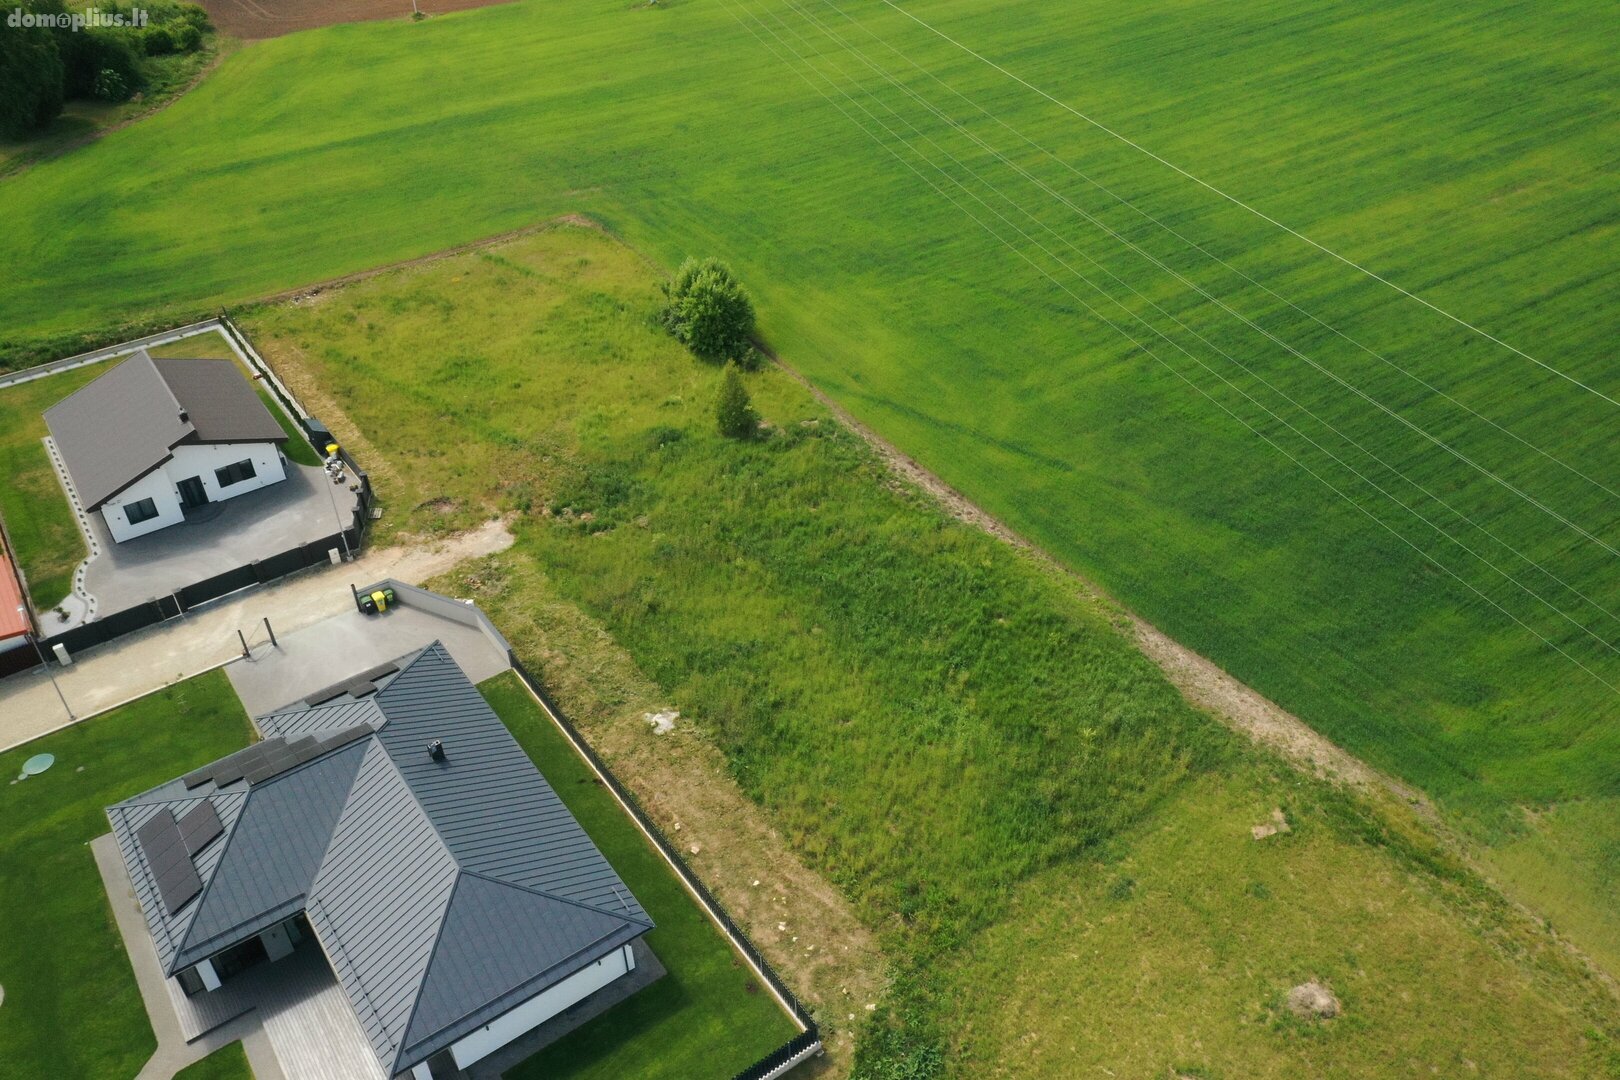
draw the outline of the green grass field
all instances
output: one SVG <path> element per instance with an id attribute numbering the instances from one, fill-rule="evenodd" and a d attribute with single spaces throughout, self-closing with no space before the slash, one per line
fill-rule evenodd
<path id="1" fill-rule="evenodd" d="M 961 1075 L 1071 1075 L 1075 1059 L 1130 1066 L 1118 1075 L 1161 1075 L 1172 1049 L 1191 1076 L 1244 1075 L 1233 1063 L 1253 1059 L 1258 1075 L 1305 1075 L 1318 1066 L 1360 1076 L 1397 1059 L 1442 1072 L 1470 1052 L 1487 1072 L 1532 1059 L 1549 1075 L 1590 1075 L 1610 1067 L 1611 1007 L 1548 939 L 1451 861 L 1400 811 L 1376 812 L 1250 759 L 1212 719 L 1193 714 L 1098 609 L 1075 598 L 1074 587 L 896 485 L 866 447 L 787 377 L 770 371 L 748 378 L 771 434 L 747 445 L 714 434 L 715 369 L 691 361 L 653 325 L 653 275 L 634 255 L 597 232 L 561 227 L 487 251 L 386 274 L 326 294 L 318 305 L 282 304 L 251 312 L 244 329 L 289 378 L 317 385 L 339 405 L 338 435 L 364 433 L 376 455 L 385 528 L 400 536 L 516 511 L 514 549 L 451 574 L 442 587 L 479 600 L 545 677 L 549 659 L 613 710 L 615 662 L 592 653 L 592 638 L 616 641 L 667 698 L 723 749 L 737 782 L 767 809 L 789 844 L 848 894 L 884 937 L 900 981 L 868 1033 L 864 1078 L 936 1075 L 902 1070 L 940 1050 Z M 1314 973 L 1334 981 L 1355 1015 L 1327 1031 L 1273 1020 L 1279 996 Z M 606 631 L 579 631 L 562 657 L 530 631 L 542 613 L 572 604 Z M 1022 1019 L 1084 1044 L 1084 1054 L 1028 1058 Z M 1133 923 L 1097 907 L 1125 875 L 1142 885 Z M 1297 832 L 1263 847 L 1246 830 L 1285 805 Z M 1109 953 L 1099 962 L 1058 939 L 1090 924 Z M 1196 1002 L 1177 1002 L 1175 980 L 1203 955 Z M 1160 970 L 1131 991 L 1138 958 Z M 1270 889 L 1270 908 L 1256 908 L 1251 881 Z"/>
<path id="2" fill-rule="evenodd" d="M 49 632 L 50 610 L 70 593 L 73 569 L 86 557 L 86 547 L 42 440 L 47 433 L 42 412 L 104 372 L 98 365 L 31 381 L 0 390 L 0 511 L 15 549 L 16 559 L 26 575 L 29 592 Z"/>
<path id="3" fill-rule="evenodd" d="M 633 1075 L 648 1080 L 731 1077 L 790 1039 L 799 1030 L 762 986 L 743 968 L 725 939 L 695 904 L 678 879 L 510 672 L 480 685 L 482 692 L 658 924 L 646 940 L 667 970 L 665 977 L 510 1071 L 513 1080 L 592 1080 Z"/>
<path id="4" fill-rule="evenodd" d="M 1514 844 L 1528 827 L 1518 809 L 1612 797 L 1620 578 L 1608 572 L 1616 460 L 1607 402 L 1349 270 L 1009 81 L 886 7 L 730 0 L 645 7 L 583 0 L 523 3 L 425 21 L 344 26 L 253 44 L 168 111 L 5 183 L 0 323 L 13 343 L 264 294 L 579 210 L 595 213 L 665 263 L 691 251 L 728 257 L 756 290 L 770 342 L 844 403 L 950 481 L 1157 623 L 1362 756 L 1426 789 L 1479 838 Z M 1440 11 L 1416 2 L 1065 4 L 926 0 L 921 15 L 1162 154 L 1618 399 L 1612 351 L 1620 123 L 1604 8 L 1590 0 Z M 1571 924 L 1612 921 L 1614 846 L 1559 865 Z M 1005 159 L 1344 381 L 1274 344 L 1046 194 Z M 1019 140 L 1024 136 L 1326 322 L 1312 322 Z M 1152 347 L 1158 359 L 1128 347 L 1081 299 Z M 909 66 L 915 60 L 972 103 Z"/>
<path id="5" fill-rule="evenodd" d="M 105 715 L 0 754 L 0 775 L 10 782 L 34 753 L 53 753 L 57 760 L 48 772 L 0 789 L 0 866 L 0 908 L 7 912 L 8 930 L 0 939 L 0 983 L 6 990 L 0 1013 L 0 1055 L 8 1075 L 109 1080 L 135 1076 L 157 1046 L 88 843 L 111 830 L 103 808 L 246 745 L 250 736 L 245 714 L 223 673 L 213 672 L 141 699 Z"/>

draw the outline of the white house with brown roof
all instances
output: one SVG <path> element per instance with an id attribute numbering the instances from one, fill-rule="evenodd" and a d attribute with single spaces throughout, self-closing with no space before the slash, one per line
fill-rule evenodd
<path id="1" fill-rule="evenodd" d="M 230 360 L 153 358 L 143 349 L 45 412 L 44 417 L 55 446 L 85 512 L 100 512 L 114 541 L 121 542 L 182 522 L 188 511 L 257 490 L 286 478 L 285 432 L 236 365 Z"/>

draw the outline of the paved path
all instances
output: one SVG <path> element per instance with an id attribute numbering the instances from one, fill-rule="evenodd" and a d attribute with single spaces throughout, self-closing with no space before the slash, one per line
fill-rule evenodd
<path id="1" fill-rule="evenodd" d="M 255 1015 L 242 1016 L 187 1044 L 170 1001 L 164 976 L 113 836 L 108 833 L 91 842 L 92 852 L 108 893 L 118 929 L 129 954 L 158 1046 L 135 1080 L 169 1080 L 180 1069 L 233 1042 L 242 1041 L 256 1080 L 286 1080 L 271 1044 Z"/>
<path id="2" fill-rule="evenodd" d="M 388 576 L 414 585 L 439 574 L 464 560 L 505 550 L 514 541 L 504 522 L 495 521 L 432 546 L 371 550 L 354 563 L 314 570 L 204 607 L 179 619 L 89 650 L 69 668 L 51 667 L 75 717 L 80 719 L 221 665 L 241 655 L 237 630 L 263 639 L 262 618 L 268 617 L 277 634 L 290 633 L 353 607 L 345 585 L 368 583 Z M 0 751 L 33 739 L 72 722 L 44 672 L 38 670 L 0 680 Z"/>

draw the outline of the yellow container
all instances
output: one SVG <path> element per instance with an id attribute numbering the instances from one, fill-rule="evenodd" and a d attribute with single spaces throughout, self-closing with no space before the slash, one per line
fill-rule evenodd
<path id="1" fill-rule="evenodd" d="M 377 607 L 379 613 L 387 611 L 388 599 L 383 590 L 377 590 L 370 595 Z"/>

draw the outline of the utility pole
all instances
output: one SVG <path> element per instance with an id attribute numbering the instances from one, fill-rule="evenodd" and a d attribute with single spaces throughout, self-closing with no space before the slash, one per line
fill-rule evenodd
<path id="1" fill-rule="evenodd" d="M 39 638 L 32 631 L 28 613 L 25 606 L 19 605 L 17 610 L 30 625 L 28 636 L 31 641 L 53 687 L 59 698 L 70 721 L 77 720 L 60 687 L 51 668 L 50 663 L 43 651 Z"/>

